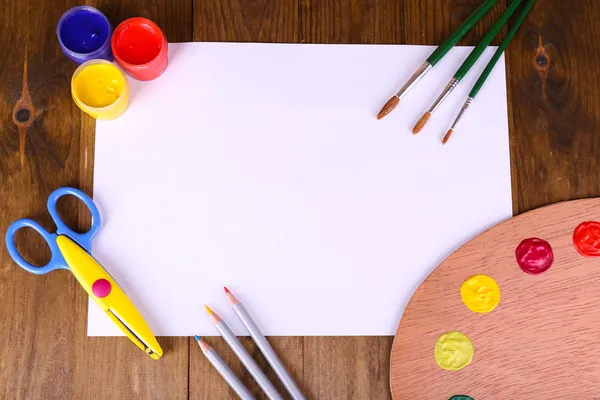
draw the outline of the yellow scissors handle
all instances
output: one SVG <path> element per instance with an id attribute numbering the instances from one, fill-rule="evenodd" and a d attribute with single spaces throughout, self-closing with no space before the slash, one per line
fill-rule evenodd
<path id="1" fill-rule="evenodd" d="M 57 235 L 56 242 L 69 268 L 84 289 L 94 301 L 136 345 L 147 353 L 151 358 L 156 359 L 160 358 L 163 352 L 151 330 L 133 304 L 115 281 L 97 261 L 84 249 L 68 237 L 63 235 Z"/>

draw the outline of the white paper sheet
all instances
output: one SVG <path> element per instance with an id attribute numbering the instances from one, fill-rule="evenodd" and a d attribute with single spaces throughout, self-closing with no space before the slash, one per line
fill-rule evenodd
<path id="1" fill-rule="evenodd" d="M 393 335 L 403 310 L 416 287 L 446 256 L 478 233 L 512 216 L 505 68 L 502 59 L 448 145 L 439 142 L 495 49 L 489 49 L 455 92 L 436 113 L 422 133 L 415 137 L 409 132 L 469 52 L 471 48 L 454 48 L 386 119 L 376 121 L 377 111 L 434 49 L 422 46 L 307 45 L 186 43 L 169 45 L 170 65 L 162 77 L 149 83 L 131 80 L 130 108 L 118 120 L 97 123 L 95 158 L 94 198 L 103 214 L 103 226 L 93 246 L 93 254 L 117 280 L 138 307 L 156 335 L 217 335 L 203 308 L 205 302 L 221 315 L 237 334 L 246 334 L 226 301 L 222 288 L 225 284 L 247 305 L 266 335 Z M 120 335 L 120 330 L 90 301 L 88 335 Z"/>

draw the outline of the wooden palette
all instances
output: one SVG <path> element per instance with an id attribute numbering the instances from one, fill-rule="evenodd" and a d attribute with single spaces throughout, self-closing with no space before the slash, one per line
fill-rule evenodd
<path id="1" fill-rule="evenodd" d="M 391 389 L 394 400 L 447 400 L 456 395 L 468 395 L 477 400 L 512 399 L 516 400 L 575 399 L 600 399 L 600 259 L 581 256 L 573 246 L 573 232 L 580 223 L 587 221 L 600 221 L 600 197 L 555 204 L 517 216 L 479 235 L 450 256 L 433 271 L 415 292 L 406 309 L 399 325 L 391 353 Z M 472 363 L 458 371 L 446 371 L 436 365 L 433 349 L 439 335 L 449 331 L 460 331 L 470 338 L 475 350 Z M 501 292 L 501 301 L 495 310 L 486 314 L 478 314 L 469 310 L 461 300 L 460 286 L 467 278 L 478 274 L 490 275 L 498 282 Z M 554 264 L 542 275 L 528 275 L 521 270 L 515 259 L 515 250 L 522 239 L 536 237 L 549 241 L 554 253 Z"/>

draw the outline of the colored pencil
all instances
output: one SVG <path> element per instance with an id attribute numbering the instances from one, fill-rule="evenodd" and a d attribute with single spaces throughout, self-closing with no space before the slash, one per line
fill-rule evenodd
<path id="1" fill-rule="evenodd" d="M 473 87 L 459 113 L 452 125 L 442 140 L 442 144 L 446 144 L 452 134 L 466 111 L 473 102 L 475 98 L 483 86 L 502 55 L 508 46 L 530 11 L 536 0 L 529 0 L 522 11 L 517 18 L 504 39 Z"/>
<path id="2" fill-rule="evenodd" d="M 280 395 L 272 384 L 237 338 L 223 320 L 207 306 L 205 306 L 215 326 L 225 341 L 250 373 L 270 400 L 283 400 Z"/>
<path id="3" fill-rule="evenodd" d="M 245 400 L 256 400 L 253 396 L 222 359 L 214 349 L 198 336 L 194 336 L 204 355 L 217 371 L 222 376 L 229 386 L 233 389 L 240 399 Z"/>
<path id="4" fill-rule="evenodd" d="M 419 133 L 424 127 L 435 111 L 452 92 L 481 56 L 492 41 L 499 33 L 520 4 L 523 0 L 513 0 L 507 8 L 501 15 L 488 32 L 475 48 L 471 52 L 456 72 L 453 77 L 435 101 L 416 124 L 413 129 L 413 134 Z"/>
<path id="5" fill-rule="evenodd" d="M 474 25 L 490 10 L 497 0 L 485 0 L 480 7 L 459 26 L 429 57 L 410 78 L 402 88 L 398 91 L 396 95 L 390 98 L 377 115 L 377 119 L 381 119 L 387 115 L 396 108 L 402 98 L 445 56 L 467 32 L 471 30 Z"/>
<path id="6" fill-rule="evenodd" d="M 295 400 L 306 400 L 304 396 L 287 370 L 277 355 L 248 312 L 240 301 L 225 287 L 224 289 L 229 301 L 237 315 L 248 331 L 250 335 L 281 381 L 290 395 Z"/>

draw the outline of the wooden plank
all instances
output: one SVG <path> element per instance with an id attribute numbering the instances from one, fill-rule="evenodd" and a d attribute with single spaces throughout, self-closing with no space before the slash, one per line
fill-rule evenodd
<path id="1" fill-rule="evenodd" d="M 205 358 L 197 345 L 193 344 L 190 349 L 189 398 L 195 400 L 207 400 L 230 399 L 235 398 L 235 393 L 231 390 L 212 366 Z M 268 340 L 301 389 L 308 390 L 303 379 L 303 342 L 301 337 L 272 337 Z M 257 399 L 267 399 L 252 377 L 243 366 L 221 337 L 205 337 L 204 339 L 212 346 Z M 240 337 L 240 340 L 281 394 L 287 397 L 287 392 L 250 337 Z"/>
<path id="2" fill-rule="evenodd" d="M 433 26 L 432 35 L 419 34 L 420 40 L 439 42 L 449 33 L 444 30 L 456 28 L 478 5 L 476 1 L 454 5 L 450 14 L 443 2 L 434 2 L 434 13 L 427 12 L 423 16 L 417 2 L 386 1 L 382 2 L 341 1 L 317 3 L 306 1 L 299 1 L 299 41 L 303 43 L 422 43 L 405 34 L 403 27 L 414 18 L 422 18 L 428 26 L 433 18 L 442 24 Z M 387 382 L 388 370 L 388 355 L 392 338 L 304 338 L 304 378 L 308 393 L 316 398 L 342 398 L 350 394 L 352 398 L 387 398 L 389 394 L 388 384 L 365 386 L 364 382 Z M 272 12 L 273 4 L 264 12 L 265 4 L 253 6 L 233 1 L 195 2 L 195 40 L 223 41 L 277 41 L 281 37 L 293 42 L 294 33 L 282 35 L 280 31 L 281 13 Z M 500 4 L 485 18 L 477 29 L 464 42 L 471 40 L 473 45 L 485 30 L 500 13 L 502 8 Z M 364 368 L 356 368 L 365 358 L 355 349 L 371 349 L 374 348 L 387 350 L 375 352 L 377 356 L 368 358 L 369 362 Z M 197 393 L 206 393 L 212 380 L 206 379 Z M 191 364 L 190 389 L 195 386 L 193 358 Z M 273 37 L 265 36 L 265 26 L 274 26 Z M 191 389 L 192 399 L 197 391 Z M 353 386 L 357 382 L 361 382 L 360 386 Z M 225 346 L 219 352 L 226 352 Z M 345 377 L 340 380 L 333 377 Z"/>
<path id="3" fill-rule="evenodd" d="M 363 44 L 398 44 L 403 42 L 404 31 L 402 6 L 404 0 L 389 0 L 373 2 L 369 1 L 341 0 L 318 2 L 307 0 L 300 0 L 300 38 L 303 43 Z"/>
<path id="4" fill-rule="evenodd" d="M 404 44 L 427 45 L 439 45 L 482 4 L 482 0 L 452 0 L 448 1 L 430 0 L 403 0 L 403 22 L 405 29 Z M 508 4 L 506 0 L 500 0 L 465 36 L 458 45 L 476 45 L 490 28 Z M 498 44 L 504 35 L 502 32 L 500 37 L 495 38 L 493 44 Z"/>
<path id="5" fill-rule="evenodd" d="M 123 1 L 101 0 L 88 0 L 89 3 L 102 11 L 115 27 L 119 23 L 125 19 L 137 16 L 148 18 L 156 22 L 166 35 L 169 42 L 184 42 L 192 40 L 192 29 L 193 23 L 192 4 L 192 0 L 170 0 L 166 1 L 142 0 L 127 0 Z"/>
<path id="6" fill-rule="evenodd" d="M 590 39 L 600 34 L 600 3 L 592 0 L 565 3 L 559 0 L 546 0 L 537 2 L 508 50 L 507 57 L 510 103 L 509 110 L 510 120 L 513 194 L 514 210 L 518 213 L 559 201 L 600 195 L 600 181 L 597 174 L 600 169 L 600 137 L 597 133 L 600 129 L 600 96 L 597 89 L 600 85 L 597 69 L 600 59 L 598 42 Z"/>
<path id="7" fill-rule="evenodd" d="M 405 0 L 376 2 L 340 1 L 317 4 L 303 0 L 300 15 L 302 40 L 311 43 L 438 44 L 457 27 L 479 5 L 478 1 L 448 3 L 435 1 L 426 2 Z M 385 337 L 375 338 L 304 338 L 305 380 L 313 398 L 333 398 L 380 399 L 391 398 L 388 383 L 389 369 L 389 351 L 393 339 Z M 500 3 L 484 18 L 479 26 L 463 40 L 463 44 L 475 44 L 502 10 Z"/>
<path id="8" fill-rule="evenodd" d="M 269 42 L 292 43 L 298 41 L 298 0 L 275 1 L 261 0 L 194 0 L 194 41 L 256 42 Z"/>
<path id="9" fill-rule="evenodd" d="M 600 307 L 600 292 L 590 289 L 600 284 L 600 258 L 584 257 L 575 249 L 573 235 L 576 227 L 584 221 L 598 220 L 600 216 L 600 198 L 564 202 L 534 210 L 511 219 L 474 238 L 445 260 L 416 291 L 408 305 L 398 329 L 392 352 L 391 385 L 395 398 L 420 400 L 447 399 L 455 395 L 468 395 L 475 399 L 598 399 L 598 379 L 600 372 L 597 355 L 600 350 Z M 467 365 L 456 363 L 455 367 L 465 366 L 457 371 L 447 371 L 435 365 L 434 348 L 439 337 L 445 333 L 459 331 L 468 337 L 474 349 L 472 361 Z M 500 290 L 500 302 L 493 311 L 483 314 L 472 312 L 463 302 L 461 285 L 469 278 L 481 273 L 496 280 Z M 543 238 L 552 248 L 554 261 L 548 270 L 538 275 L 531 275 L 522 271 L 515 258 L 515 250 L 521 241 L 531 237 Z M 479 295 L 491 286 L 474 285 L 471 289 Z M 443 346 L 450 356 L 456 348 L 450 342 Z"/>
<path id="10" fill-rule="evenodd" d="M 598 170 L 598 93 L 598 78 L 594 73 L 598 60 L 598 44 L 586 38 L 597 36 L 600 7 L 592 0 L 572 2 L 565 6 L 558 0 L 540 0 L 508 51 L 511 142 L 515 212 L 520 212 L 562 199 L 598 195 L 600 184 L 593 173 Z M 30 216 L 41 220 L 47 228 L 53 228 L 44 208 L 47 195 L 54 187 L 70 184 L 91 192 L 93 159 L 93 121 L 79 113 L 70 99 L 68 84 L 74 66 L 62 56 L 54 39 L 54 26 L 61 13 L 74 3 L 58 0 L 37 2 L 0 2 L 0 36 L 11 50 L 0 62 L 0 156 L 0 226 L 6 226 L 16 218 Z M 3 360 L 0 364 L 0 395 L 4 398 L 126 398 L 159 398 L 170 384 L 169 398 L 181 398 L 181 380 L 187 377 L 180 364 L 168 380 L 159 378 L 168 371 L 135 370 L 140 381 L 126 377 L 134 370 L 120 365 L 111 370 L 95 371 L 98 362 L 107 363 L 115 353 L 129 355 L 117 339 L 85 339 L 85 299 L 72 277 L 63 271 L 40 277 L 21 272 L 9 259 L 0 240 L 0 325 L 4 334 L 0 339 Z M 476 7 L 480 0 L 424 1 L 413 0 L 369 2 L 358 1 L 310 2 L 240 2 L 233 0 L 195 1 L 193 28 L 188 1 L 158 2 L 117 2 L 105 0 L 89 2 L 100 7 L 113 22 L 136 14 L 154 18 L 172 41 L 192 40 L 210 40 L 221 40 L 338 43 L 390 43 L 437 44 Z M 273 338 L 273 343 L 307 392 L 327 398 L 330 394 L 348 393 L 334 377 L 356 377 L 354 367 L 360 359 L 351 357 L 351 350 L 338 355 L 341 345 L 355 350 L 364 338 Z M 21 94 L 25 48 L 28 55 L 28 81 L 35 118 L 28 130 L 23 167 L 19 153 L 19 130 L 12 120 L 12 111 Z M 231 398 L 226 388 L 216 392 L 201 392 L 215 383 L 213 377 L 203 380 L 201 360 L 192 357 L 190 383 L 191 398 Z M 22 251 L 37 263 L 45 260 L 42 243 L 34 237 Z M 173 359 L 181 360 L 181 349 L 188 350 L 186 338 L 167 340 Z M 70 212 L 65 217 L 82 228 L 90 222 L 81 213 Z M 485 28 L 478 27 L 460 43 L 475 44 Z M 114 378 L 118 388 L 132 387 L 123 393 L 103 388 Z M 371 360 L 367 368 L 381 368 L 381 360 Z M 494 10 L 497 15 L 506 2 L 500 1 Z M 386 370 L 379 370 L 374 379 L 387 376 Z M 388 394 L 370 393 L 371 398 L 384 398 Z M 481 25 L 489 26 L 494 17 L 488 16 Z M 383 344 L 390 338 L 369 338 Z M 76 323 L 68 320 L 74 308 Z M 334 373 L 321 378 L 326 368 Z M 362 372 L 357 380 L 367 383 Z M 188 351 L 198 354 L 194 344 Z M 73 345 L 70 338 L 81 341 Z"/>
<path id="11" fill-rule="evenodd" d="M 308 337 L 304 338 L 305 378 L 308 398 L 317 399 L 390 399 L 389 378 L 389 357 L 393 338 L 389 337 Z"/>
<path id="12" fill-rule="evenodd" d="M 54 35 L 57 9 L 67 9 L 67 2 L 61 1 L 32 3 L 15 1 L 0 4 L 0 37 L 7 48 L 0 60 L 0 146 L 0 225 L 3 234 L 10 223 L 19 218 L 30 217 L 37 219 L 48 229 L 55 229 L 46 210 L 47 195 L 56 187 L 66 185 L 77 185 L 79 160 L 79 111 L 71 105 L 69 79 L 73 66 L 57 54 L 58 45 L 49 41 Z M 42 276 L 36 276 L 21 269 L 8 257 L 3 236 L 0 242 L 0 338 L 0 397 L 5 399 L 48 398 L 69 398 L 73 379 L 72 362 L 77 350 L 71 339 L 84 332 L 71 321 L 75 306 L 75 280 L 67 271 L 60 271 Z M 20 250 L 28 259 L 38 265 L 45 264 L 49 259 L 49 251 L 41 238 L 28 232 L 17 236 Z M 76 210 L 71 210 L 63 216 L 72 223 L 77 222 Z M 13 117 L 15 110 L 21 122 L 15 123 Z"/>
<path id="13" fill-rule="evenodd" d="M 389 354 L 392 337 L 304 337 L 304 378 L 309 397 L 319 399 L 390 399 L 389 383 Z M 300 16 L 301 41 L 305 43 L 376 44 L 398 44 L 404 41 L 402 1 L 393 0 L 373 2 L 344 0 L 339 0 L 328 2 L 315 2 L 304 0 L 300 4 Z"/>
<path id="14" fill-rule="evenodd" d="M 562 200 L 599 195 L 599 190 L 597 178 L 599 145 L 598 136 L 594 134 L 598 128 L 598 93 L 594 88 L 598 86 L 598 78 L 593 72 L 598 60 L 597 44 L 585 39 L 598 34 L 598 27 L 595 22 L 600 15 L 598 4 L 592 1 L 564 4 L 559 1 L 538 1 L 507 53 L 511 152 L 514 211 L 518 213 Z M 423 21 L 423 18 L 411 18 L 412 21 Z M 538 393 L 530 398 L 537 398 L 542 396 Z M 472 44 L 467 37 L 464 44 Z"/>
<path id="15" fill-rule="evenodd" d="M 194 5 L 194 41 L 281 42 L 298 42 L 298 5 L 296 0 L 279 1 L 195 0 Z M 235 395 L 204 357 L 197 345 L 193 344 L 190 350 L 189 399 L 233 399 Z M 303 339 L 299 337 L 270 337 L 269 341 L 300 387 L 304 389 L 303 368 Z M 236 357 L 220 337 L 210 337 L 206 340 L 219 354 L 258 399 L 266 398 L 258 386 Z M 281 393 L 285 395 L 285 390 L 251 338 L 245 337 L 240 339 Z"/>
<path id="16" fill-rule="evenodd" d="M 166 354 L 157 363 L 139 354 L 139 350 L 124 338 L 85 338 L 85 332 L 82 328 L 78 337 L 75 355 L 74 381 L 72 390 L 73 398 L 148 399 L 188 399 L 188 372 L 189 338 L 158 338 Z M 165 2 L 156 2 L 148 0 L 113 2 L 106 0 L 97 0 L 91 4 L 104 12 L 115 27 L 122 20 L 135 16 L 142 16 L 153 20 L 162 28 L 170 42 L 191 40 L 192 32 L 192 5 L 190 0 L 180 0 Z M 93 119 L 84 114 L 80 128 L 81 145 L 80 158 L 80 184 L 91 194 L 93 186 L 93 156 L 95 123 Z M 77 312 L 75 316 L 76 326 L 81 327 L 86 326 L 87 316 L 87 295 L 79 289 L 76 293 Z M 90 226 L 89 214 L 80 208 L 81 221 L 79 225 Z"/>
<path id="17" fill-rule="evenodd" d="M 0 397 L 7 399 L 60 399 L 101 398 L 121 399 L 187 398 L 187 367 L 188 347 L 186 338 L 161 340 L 167 353 L 159 363 L 150 360 L 125 338 L 86 338 L 87 297 L 69 272 L 59 271 L 43 276 L 35 276 L 19 269 L 9 258 L 2 239 L 0 246 L 0 329 L 3 333 L 0 344 L 3 356 L 0 362 Z M 11 49 L 0 61 L 0 77 L 4 83 L 0 90 L 0 226 L 5 227 L 17 218 L 30 217 L 40 220 L 47 229 L 54 229 L 45 206 L 48 194 L 57 187 L 68 185 L 83 188 L 88 194 L 92 191 L 93 164 L 94 122 L 73 105 L 70 94 L 70 77 L 76 66 L 61 53 L 55 38 L 56 23 L 63 12 L 79 2 L 52 0 L 37 2 L 1 2 L 0 7 L 0 37 Z M 152 1 L 127 2 L 123 7 L 108 1 L 90 2 L 107 14 L 113 23 L 136 14 L 152 18 L 162 26 L 171 40 L 191 40 L 191 1 L 184 0 L 158 4 Z M 25 256 L 40 265 L 50 259 L 41 239 L 28 232 L 18 236 L 19 247 Z M 73 201 L 67 201 L 59 206 L 62 216 L 72 226 L 85 229 L 90 223 L 86 210 Z M 17 125 L 13 119 L 13 111 L 17 105 L 19 109 L 17 116 L 26 122 Z M 21 156 L 19 134 L 19 125 L 25 145 Z"/>

